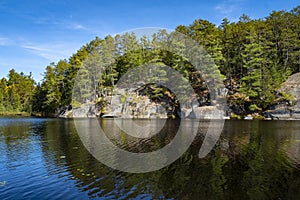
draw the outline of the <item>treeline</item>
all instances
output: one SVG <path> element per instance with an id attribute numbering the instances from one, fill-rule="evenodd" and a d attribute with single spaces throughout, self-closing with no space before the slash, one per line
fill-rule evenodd
<path id="1" fill-rule="evenodd" d="M 179 26 L 177 30 L 190 36 L 202 44 L 211 55 L 218 66 L 221 72 L 226 78 L 224 82 L 229 91 L 228 101 L 229 105 L 238 105 L 242 112 L 259 111 L 266 109 L 281 95 L 285 98 L 289 98 L 289 94 L 278 94 L 277 90 L 281 84 L 289 76 L 300 71 L 300 5 L 289 12 L 281 11 L 273 11 L 269 16 L 264 19 L 251 20 L 247 15 L 242 15 L 237 23 L 230 23 L 228 19 L 224 19 L 218 28 L 209 22 L 204 20 L 196 20 L 189 26 Z"/>
<path id="2" fill-rule="evenodd" d="M 32 112 L 32 104 L 33 96 L 35 89 L 35 84 L 33 79 L 31 75 L 26 75 L 23 73 L 17 73 L 14 69 L 10 70 L 8 75 L 8 79 L 4 78 L 3 77 L 0 81 L 0 112 Z"/>
<path id="3" fill-rule="evenodd" d="M 225 87 L 229 90 L 227 99 L 230 106 L 238 106 L 241 113 L 254 112 L 260 112 L 265 110 L 279 98 L 289 100 L 289 94 L 278 93 L 278 89 L 283 81 L 289 76 L 300 71 L 300 5 L 290 11 L 274 11 L 264 19 L 251 19 L 245 15 L 241 16 L 238 22 L 231 22 L 225 18 L 219 27 L 206 20 L 198 19 L 188 26 L 179 25 L 176 31 L 187 35 L 204 47 L 215 63 L 214 67 L 218 68 L 224 78 Z M 201 88 L 194 80 L 200 81 L 199 75 L 195 73 L 193 66 L 184 58 L 172 53 L 154 48 L 167 36 L 167 32 L 161 31 L 150 39 L 146 37 L 138 38 L 134 35 L 129 33 L 124 35 L 108 36 L 104 39 L 96 38 L 81 48 L 67 60 L 62 60 L 57 63 L 51 63 L 46 69 L 42 83 L 35 85 L 30 75 L 18 74 L 16 79 L 11 78 L 12 74 L 17 74 L 12 70 L 7 79 L 2 79 L 0 89 L 0 110 L 20 111 L 19 110 L 49 113 L 55 113 L 59 108 L 72 104 L 72 93 L 78 70 L 92 62 L 106 68 L 96 86 L 97 96 L 113 87 L 120 78 L 127 70 L 150 62 L 155 63 L 161 63 L 174 68 L 184 74 L 191 82 L 194 89 Z M 157 89 L 155 96 L 159 96 L 161 89 Z M 126 52 L 127 49 L 137 49 L 133 51 Z M 82 98 L 88 99 L 90 94 L 88 94 Z M 22 85 L 30 83 L 31 85 L 26 87 Z M 103 63 L 111 63 L 105 67 Z M 85 74 L 90 78 L 91 74 Z"/>

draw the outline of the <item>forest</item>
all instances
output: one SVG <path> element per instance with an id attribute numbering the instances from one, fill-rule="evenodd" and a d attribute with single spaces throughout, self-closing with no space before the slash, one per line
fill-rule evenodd
<path id="1" fill-rule="evenodd" d="M 237 22 L 230 22 L 226 17 L 218 26 L 206 20 L 197 19 L 189 25 L 180 25 L 176 27 L 176 31 L 188 36 L 203 46 L 214 62 L 213 68 L 218 70 L 222 76 L 224 85 L 228 89 L 227 100 L 228 107 L 238 107 L 242 115 L 253 112 L 262 113 L 275 103 L 280 101 L 293 102 L 290 94 L 278 91 L 282 84 L 290 75 L 300 72 L 300 5 L 290 11 L 274 11 L 263 19 L 252 19 L 246 15 L 242 15 Z M 153 48 L 158 43 L 162 42 L 161 38 L 168 37 L 167 33 L 162 30 L 150 39 L 146 37 L 139 37 L 128 33 L 123 35 L 107 36 L 102 39 L 98 37 L 83 46 L 68 59 L 63 59 L 55 63 L 51 63 L 46 67 L 43 80 L 39 84 L 34 81 L 31 74 L 18 73 L 14 69 L 10 70 L 8 76 L 0 79 L 0 113 L 13 112 L 42 113 L 46 115 L 50 113 L 56 113 L 63 107 L 76 103 L 72 101 L 72 96 L 74 84 L 78 71 L 87 65 L 86 60 L 95 60 L 99 63 L 111 63 L 97 81 L 96 90 L 99 95 L 111 90 L 123 74 L 128 70 L 147 63 L 162 63 L 173 68 L 183 74 L 189 79 L 194 90 L 198 91 L 202 86 L 193 80 L 198 76 L 190 63 L 184 58 L 166 51 Z M 155 85 L 151 98 L 155 100 L 162 96 L 164 88 Z M 124 53 L 129 47 L 137 50 Z M 88 99 L 90 94 L 86 94 L 81 97 Z M 101 57 L 97 56 L 101 52 Z"/>

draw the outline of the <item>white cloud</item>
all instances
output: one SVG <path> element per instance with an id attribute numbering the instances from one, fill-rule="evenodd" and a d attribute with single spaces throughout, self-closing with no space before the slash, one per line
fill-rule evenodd
<path id="1" fill-rule="evenodd" d="M 71 56 L 71 54 L 75 52 L 75 51 L 80 47 L 74 44 L 66 44 L 68 43 L 63 44 L 63 43 L 56 44 L 50 43 L 52 44 L 39 44 L 39 45 L 28 43 L 30 44 L 27 44 L 21 45 L 21 47 L 31 52 L 32 53 L 44 58 L 50 61 L 51 62 L 55 62 L 61 59 L 65 59 Z"/>
<path id="2" fill-rule="evenodd" d="M 65 28 L 73 30 L 83 30 L 88 31 L 89 29 L 84 25 L 77 22 L 73 22 L 72 20 L 61 20 L 54 18 L 49 17 L 47 18 L 33 18 L 32 21 L 37 24 L 41 24 L 52 25 L 57 26 L 61 28 Z"/>
<path id="3" fill-rule="evenodd" d="M 74 24 L 70 24 L 67 26 L 69 29 L 80 30 L 88 30 L 88 28 L 87 28 L 83 25 L 75 23 Z"/>
<path id="4" fill-rule="evenodd" d="M 4 37 L 0 37 L 0 46 L 7 46 L 12 44 L 14 42 L 8 38 Z"/>
<path id="5" fill-rule="evenodd" d="M 89 28 L 82 24 L 72 20 L 72 17 L 70 17 L 70 20 L 66 19 L 61 19 L 53 17 L 55 16 L 41 17 L 36 17 L 28 15 L 28 16 L 25 17 L 28 19 L 32 22 L 39 25 L 55 26 L 57 28 L 69 29 L 74 30 L 82 30 L 89 31 Z"/>
<path id="6" fill-rule="evenodd" d="M 239 17 L 242 13 L 244 0 L 225 0 L 215 6 L 214 8 L 217 13 L 217 14 L 220 18 L 224 18 L 226 17 L 233 21 L 237 21 Z"/>
<path id="7" fill-rule="evenodd" d="M 227 15 L 239 10 L 240 10 L 240 7 L 237 5 L 230 5 L 224 4 L 220 4 L 216 6 L 215 9 L 216 10 L 219 12 L 221 13 L 219 14 Z"/>

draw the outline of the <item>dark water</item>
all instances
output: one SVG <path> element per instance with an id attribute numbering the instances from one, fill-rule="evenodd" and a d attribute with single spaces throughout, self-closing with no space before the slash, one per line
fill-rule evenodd
<path id="1" fill-rule="evenodd" d="M 203 159 L 198 159 L 198 153 L 202 143 L 203 135 L 207 128 L 207 122 L 200 123 L 199 132 L 194 142 L 184 155 L 172 164 L 158 171 L 138 174 L 126 173 L 111 169 L 97 161 L 84 147 L 77 133 L 72 120 L 43 119 L 33 118 L 0 118 L 0 199 L 87 199 L 91 198 L 104 199 L 300 199 L 300 121 L 226 121 L 222 135 L 212 152 Z M 108 119 L 99 122 L 111 131 L 110 136 L 114 143 L 122 148 L 136 152 L 146 152 L 167 145 L 173 137 L 172 130 L 177 130 L 177 121 L 168 121 L 161 133 L 150 140 L 145 139 L 138 141 L 125 136 L 113 128 L 113 121 Z M 126 142 L 117 142 L 125 138 Z"/>

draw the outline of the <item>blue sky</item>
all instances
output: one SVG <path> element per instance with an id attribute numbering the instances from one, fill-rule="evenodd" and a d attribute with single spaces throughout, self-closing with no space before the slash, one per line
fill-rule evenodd
<path id="1" fill-rule="evenodd" d="M 290 10 L 300 4 L 300 0 L 209 0 L 205 1 L 197 0 L 111 0 L 104 1 L 98 0 L 86 0 L 84 1 L 72 0 L 0 0 L 0 77 L 5 77 L 10 69 L 13 68 L 20 72 L 28 73 L 32 72 L 36 81 L 40 81 L 45 68 L 49 63 L 68 58 L 82 46 L 97 36 L 101 38 L 109 34 L 111 35 L 133 29 L 147 27 L 155 27 L 173 29 L 179 25 L 189 25 L 196 19 L 200 18 L 209 20 L 215 24 L 219 25 L 224 17 L 228 17 L 232 21 L 237 21 L 240 16 L 244 13 L 248 15 L 252 18 L 264 18 L 273 10 Z"/>

